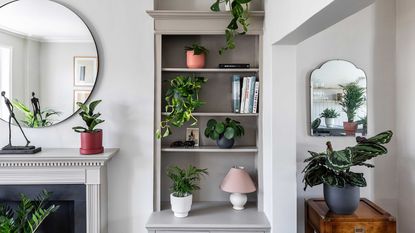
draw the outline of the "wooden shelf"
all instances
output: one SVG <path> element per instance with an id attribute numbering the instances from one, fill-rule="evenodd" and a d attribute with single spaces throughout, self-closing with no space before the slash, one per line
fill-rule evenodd
<path id="1" fill-rule="evenodd" d="M 216 146 L 198 146 L 200 147 L 186 148 L 178 148 L 162 147 L 161 150 L 163 152 L 178 152 L 191 153 L 195 152 L 206 153 L 256 153 L 258 152 L 258 148 L 254 146 L 237 146 L 233 148 L 229 149 L 223 149 L 219 148 Z"/>
<path id="2" fill-rule="evenodd" d="M 259 68 L 241 69 L 230 69 L 210 68 L 196 69 L 182 68 L 163 68 L 162 71 L 165 72 L 177 72 L 204 73 L 255 73 L 259 72 Z"/>
<path id="3" fill-rule="evenodd" d="M 208 113 L 204 112 L 203 113 L 199 112 L 201 113 L 193 113 L 193 116 L 198 117 L 257 117 L 260 115 L 257 113 L 235 113 L 217 112 Z M 169 114 L 166 112 L 162 112 L 163 117 L 164 116 L 166 116 Z"/>

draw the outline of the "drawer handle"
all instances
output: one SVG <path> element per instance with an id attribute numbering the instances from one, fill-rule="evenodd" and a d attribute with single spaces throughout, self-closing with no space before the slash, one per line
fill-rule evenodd
<path id="1" fill-rule="evenodd" d="M 365 233 L 366 232 L 365 227 L 361 227 L 355 226 L 355 228 L 354 232 L 357 233 Z"/>

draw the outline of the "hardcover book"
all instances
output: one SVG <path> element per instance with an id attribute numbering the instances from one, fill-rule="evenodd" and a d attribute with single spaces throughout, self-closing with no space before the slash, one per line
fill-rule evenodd
<path id="1" fill-rule="evenodd" d="M 235 113 L 239 113 L 240 111 L 240 102 L 241 104 L 240 94 L 241 90 L 240 77 L 239 75 L 233 75 L 232 80 L 232 90 L 233 108 L 233 112 Z"/>

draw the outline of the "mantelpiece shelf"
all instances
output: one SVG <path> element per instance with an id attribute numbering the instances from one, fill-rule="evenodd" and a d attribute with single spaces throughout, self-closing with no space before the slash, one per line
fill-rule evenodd
<path id="1" fill-rule="evenodd" d="M 210 112 L 212 113 L 204 112 L 197 112 L 192 114 L 194 115 L 192 116 L 199 117 L 257 117 L 260 115 L 257 113 L 251 113 L 247 114 L 243 113 L 236 113 L 218 112 Z M 164 116 L 166 116 L 169 114 L 166 112 L 162 112 L 163 117 Z"/>
<path id="2" fill-rule="evenodd" d="M 243 69 L 229 69 L 209 68 L 198 69 L 180 68 L 163 68 L 162 71 L 165 72 L 177 72 L 204 73 L 255 73 L 259 72 L 259 69 L 257 68 Z"/>
<path id="3" fill-rule="evenodd" d="M 258 148 L 254 146 L 236 146 L 230 149 L 221 149 L 216 146 L 198 146 L 200 147 L 188 148 L 176 148 L 164 147 L 160 150 L 163 152 L 177 152 L 190 153 L 194 152 L 211 153 L 256 153 L 258 152 Z"/>

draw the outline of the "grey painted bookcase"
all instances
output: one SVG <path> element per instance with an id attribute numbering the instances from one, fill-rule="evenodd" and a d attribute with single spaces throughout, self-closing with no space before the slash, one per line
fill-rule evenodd
<path id="1" fill-rule="evenodd" d="M 260 91 L 258 114 L 240 114 L 232 112 L 232 75 L 237 74 L 242 77 L 256 75 L 261 84 L 262 70 L 262 36 L 264 11 L 251 11 L 250 30 L 247 35 L 236 37 L 237 48 L 219 56 L 218 51 L 225 41 L 224 30 L 229 22 L 230 17 L 228 12 L 215 13 L 204 11 L 156 10 L 147 13 L 154 18 L 155 32 L 155 121 L 154 130 L 158 129 L 160 122 L 167 114 L 164 110 L 164 94 L 166 87 L 164 80 L 169 80 L 178 75 L 199 75 L 207 78 L 208 82 L 204 84 L 200 94 L 200 99 L 206 103 L 194 114 L 198 119 L 198 126 L 192 126 L 200 129 L 200 146 L 193 148 L 169 148 L 172 142 L 185 139 L 186 128 L 192 127 L 188 124 L 181 128 L 173 128 L 173 133 L 170 137 L 154 141 L 154 178 L 154 212 L 148 221 L 147 228 L 149 232 L 176 233 L 207 233 L 241 232 L 252 233 L 269 232 L 270 226 L 263 210 L 262 145 L 262 124 L 261 120 L 262 112 L 262 96 Z M 205 177 L 200 184 L 201 190 L 194 194 L 192 210 L 187 218 L 179 219 L 174 217 L 169 205 L 169 187 L 170 183 L 166 175 L 166 168 L 170 165 L 177 165 L 183 167 L 191 164 L 209 170 L 209 176 Z M 234 211 L 229 202 L 229 194 L 225 193 L 219 189 L 221 181 L 232 166 L 244 166 L 257 184 L 258 192 L 248 195 L 249 204 L 244 211 Z M 236 140 L 236 146 L 232 149 L 219 149 L 212 140 L 206 138 L 203 134 L 207 121 L 212 118 L 223 121 L 226 117 L 230 117 L 241 122 L 246 131 L 245 136 Z M 206 62 L 206 68 L 200 69 L 187 69 L 186 65 L 184 47 L 197 42 L 210 49 Z M 251 64 L 251 69 L 218 69 L 219 63 L 247 63 Z"/>

